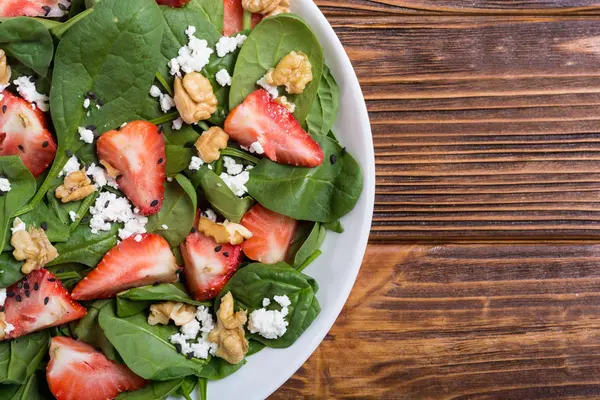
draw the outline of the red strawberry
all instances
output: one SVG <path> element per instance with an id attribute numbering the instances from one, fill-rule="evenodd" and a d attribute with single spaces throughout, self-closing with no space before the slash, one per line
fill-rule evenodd
<path id="1" fill-rule="evenodd" d="M 143 215 L 154 215 L 161 209 L 164 197 L 164 190 L 163 183 L 165 179 L 165 147 L 164 138 L 155 125 L 145 121 L 135 121 L 129 123 L 123 128 L 118 131 L 114 130 L 105 133 L 97 140 L 97 151 L 99 159 L 110 164 L 114 168 L 119 171 L 121 175 L 118 179 L 118 186 Z"/>
<path id="2" fill-rule="evenodd" d="M 79 300 L 87 300 L 105 298 L 109 298 L 126 289 L 148 285 L 157 282 L 176 282 L 179 269 L 174 256 L 167 241 L 157 234 L 142 234 L 139 242 L 135 240 L 136 235 L 129 237 L 111 249 L 103 258 L 96 268 L 89 273 L 72 291 L 73 298 Z"/>
<path id="3" fill-rule="evenodd" d="M 31 104 L 20 97 L 14 95 L 7 91 L 3 91 L 0 95 L 4 97 L 0 100 L 0 156 L 13 155 L 18 155 L 29 170 L 36 177 L 42 173 L 52 162 L 55 156 L 57 147 L 54 139 L 47 128 L 46 116 L 41 110 L 33 108 Z"/>
<path id="4" fill-rule="evenodd" d="M 297 226 L 297 221 L 291 218 L 267 209 L 258 203 L 244 215 L 241 222 L 242 225 L 252 232 L 253 236 L 242 244 L 242 249 L 248 258 L 253 260 L 268 264 L 273 264 L 284 260 L 295 234 Z"/>
<path id="5" fill-rule="evenodd" d="M 37 331 L 54 326 L 62 325 L 83 317 L 86 313 L 86 309 L 72 299 L 68 292 L 54 275 L 45 269 L 33 271 L 20 281 L 7 288 L 7 296 L 4 307 L 5 321 L 13 325 L 14 329 L 6 335 L 5 339 L 16 338 Z"/>
<path id="6" fill-rule="evenodd" d="M 242 255 L 241 245 L 219 244 L 212 238 L 206 236 L 199 232 L 195 232 L 188 235 L 185 241 L 180 247 L 185 263 L 184 271 L 187 287 L 195 299 L 200 301 L 209 300 L 215 298 L 223 287 L 239 267 L 241 263 Z"/>
<path id="7" fill-rule="evenodd" d="M 224 0 L 224 22 L 223 35 L 230 36 L 237 34 L 243 30 L 243 14 L 244 12 L 241 0 Z M 253 13 L 252 16 L 252 27 L 254 27 L 261 21 L 263 17 L 261 14 Z"/>
<path id="8" fill-rule="evenodd" d="M 169 6 L 175 8 L 179 8 L 184 6 L 192 0 L 156 0 L 156 2 L 160 5 L 164 5 Z"/>
<path id="9" fill-rule="evenodd" d="M 142 388 L 147 385 L 148 381 L 136 375 L 126 366 L 109 360 L 101 353 L 88 344 L 66 337 L 54 337 L 51 341 L 49 350 L 50 358 L 46 371 L 47 380 L 51 393 L 59 400 L 100 400 L 113 399 L 124 391 L 132 391 Z"/>
<path id="10" fill-rule="evenodd" d="M 324 156 L 322 149 L 303 129 L 290 112 L 283 106 L 275 102 L 273 98 L 264 90 L 260 89 L 252 93 L 239 105 L 232 110 L 226 120 L 224 127 L 229 136 L 244 146 L 248 146 L 257 141 L 261 144 L 265 155 L 273 161 L 284 164 L 307 167 L 316 167 L 322 163 Z"/>
<path id="11" fill-rule="evenodd" d="M 65 10 L 71 5 L 71 1 L 67 0 L 0 0 L 0 17 L 9 17 L 22 16 L 41 17 L 45 16 L 52 17 L 59 17 L 65 14 Z"/>

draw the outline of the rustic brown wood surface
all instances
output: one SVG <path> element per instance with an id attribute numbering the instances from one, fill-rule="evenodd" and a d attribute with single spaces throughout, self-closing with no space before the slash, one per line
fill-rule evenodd
<path id="1" fill-rule="evenodd" d="M 349 54 L 362 85 L 372 124 L 377 166 L 377 193 L 371 244 L 350 299 L 328 336 L 311 358 L 272 398 L 437 399 L 600 399 L 600 244 L 600 191 L 600 0 L 317 0 Z"/>

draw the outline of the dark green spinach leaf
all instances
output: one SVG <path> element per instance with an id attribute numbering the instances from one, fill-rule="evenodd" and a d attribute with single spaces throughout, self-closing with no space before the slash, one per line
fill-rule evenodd
<path id="1" fill-rule="evenodd" d="M 331 129 L 337 117 L 339 102 L 339 88 L 336 81 L 328 67 L 324 64 L 323 75 L 317 93 L 316 97 L 306 121 L 309 132 L 314 135 L 327 135 Z"/>
<path id="2" fill-rule="evenodd" d="M 35 373 L 31 374 L 22 385 L 13 384 L 7 385 L 0 385 L 0 399 L 5 400 L 54 400 L 54 396 L 50 393 L 45 376 L 45 371 L 42 369 L 38 369 Z"/>
<path id="3" fill-rule="evenodd" d="M 295 254 L 293 260 L 293 264 L 294 268 L 298 268 L 303 265 L 306 260 L 317 250 L 319 250 L 325 238 L 327 231 L 319 222 L 313 224 L 313 226 L 309 234 L 304 241 Z"/>
<path id="4" fill-rule="evenodd" d="M 187 169 L 193 156 L 197 156 L 197 150 L 193 147 L 187 147 L 180 145 L 170 145 L 168 143 L 165 147 L 166 163 L 166 176 L 173 176 Z"/>
<path id="5" fill-rule="evenodd" d="M 0 287 L 5 288 L 22 279 L 25 275 L 21 271 L 21 267 L 23 264 L 23 262 L 15 260 L 11 252 L 4 252 L 0 254 Z"/>
<path id="6" fill-rule="evenodd" d="M 339 220 L 336 220 L 336 221 L 329 223 L 325 223 L 321 225 L 325 227 L 325 228 L 333 232 L 338 233 L 340 234 L 344 232 L 344 230 L 343 226 Z"/>
<path id="7" fill-rule="evenodd" d="M 212 357 L 200 374 L 201 377 L 211 380 L 217 380 L 222 379 L 238 371 L 242 366 L 246 364 L 246 359 L 237 364 L 231 364 L 222 358 L 216 357 Z M 247 357 L 257 353 L 265 347 L 265 345 L 257 341 L 250 339 L 249 342 L 249 350 L 245 357 Z"/>
<path id="8" fill-rule="evenodd" d="M 59 243 L 55 246 L 59 254 L 57 258 L 48 264 L 49 266 L 67 263 L 79 263 L 91 267 L 95 267 L 109 250 L 117 244 L 117 232 L 120 224 L 113 223 L 110 231 L 101 231 L 97 234 L 93 234 L 88 225 L 80 225 L 76 228 L 68 242 L 63 243 Z"/>
<path id="9" fill-rule="evenodd" d="M 212 24 L 219 33 L 223 32 L 224 18 L 224 2 L 220 0 L 193 0 L 188 3 L 186 7 L 193 8 L 202 11 Z"/>
<path id="10" fill-rule="evenodd" d="M 68 240 L 70 236 L 69 226 L 66 224 L 52 211 L 48 207 L 44 202 L 40 202 L 31 212 L 24 214 L 19 217 L 22 221 L 26 223 L 27 227 L 31 226 L 35 226 L 36 228 L 40 228 L 42 223 L 45 223 L 46 228 L 46 234 L 50 242 L 54 243 L 57 242 L 64 242 Z"/>
<path id="11" fill-rule="evenodd" d="M 120 318 L 128 317 L 136 314 L 149 307 L 153 303 L 161 301 L 172 301 L 181 302 L 198 306 L 201 305 L 210 306 L 211 302 L 198 302 L 189 297 L 182 283 L 167 284 L 153 285 L 130 289 L 126 291 L 122 292 L 117 295 L 117 313 Z"/>
<path id="12" fill-rule="evenodd" d="M 77 340 L 83 341 L 101 350 L 108 359 L 113 360 L 118 360 L 118 354 L 114 347 L 109 341 L 98 323 L 98 316 L 101 310 L 105 307 L 113 307 L 114 302 L 111 298 L 104 300 L 95 300 L 87 308 L 88 312 L 83 318 L 79 320 L 73 330 L 73 334 Z"/>
<path id="13" fill-rule="evenodd" d="M 22 64 L 36 72 L 41 77 L 46 77 L 54 52 L 54 46 L 52 38 L 47 28 L 40 22 L 32 18 L 20 17 L 7 20 L 0 25 L 0 47 L 6 52 L 8 56 L 17 60 Z"/>
<path id="14" fill-rule="evenodd" d="M 0 342 L 0 383 L 6 384 L 13 383 L 22 384 L 33 374 L 44 356 L 47 354 L 50 336 L 47 330 L 34 333 L 9 341 Z"/>
<path id="15" fill-rule="evenodd" d="M 116 400 L 162 400 L 170 395 L 174 395 L 183 382 L 183 378 L 170 380 L 164 382 L 154 381 L 144 388 L 134 391 L 120 393 L 116 398 Z"/>

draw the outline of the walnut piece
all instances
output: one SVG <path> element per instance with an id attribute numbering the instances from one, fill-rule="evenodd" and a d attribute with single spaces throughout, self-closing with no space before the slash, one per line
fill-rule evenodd
<path id="1" fill-rule="evenodd" d="M 228 243 L 234 245 L 241 244 L 244 240 L 252 237 L 252 233 L 248 229 L 241 225 L 227 221 L 220 223 L 214 222 L 207 218 L 201 217 L 198 226 L 198 231 L 207 236 L 214 238 L 217 243 L 222 244 Z"/>
<path id="2" fill-rule="evenodd" d="M 9 84 L 10 83 L 11 73 L 11 69 L 7 62 L 7 58 L 5 53 L 4 50 L 0 49 L 0 85 L 4 86 Z"/>
<path id="3" fill-rule="evenodd" d="M 294 112 L 296 107 L 294 103 L 289 102 L 286 96 L 280 96 L 276 98 L 275 97 L 274 101 L 279 104 L 285 107 L 291 113 L 293 113 Z"/>
<path id="4" fill-rule="evenodd" d="M 6 331 L 7 324 L 5 318 L 5 314 L 4 312 L 0 312 L 0 340 L 4 339 L 4 338 L 6 335 Z"/>
<path id="5" fill-rule="evenodd" d="M 271 68 L 267 73 L 265 77 L 268 84 L 275 86 L 285 85 L 287 93 L 292 94 L 299 94 L 303 92 L 307 84 L 313 80 L 312 67 L 307 55 L 301 52 L 292 51 L 283 57 L 275 68 Z"/>
<path id="6" fill-rule="evenodd" d="M 108 175 L 113 178 L 116 178 L 121 175 L 121 172 L 112 166 L 111 164 L 104 160 L 100 160 L 99 162 L 106 170 Z"/>
<path id="7" fill-rule="evenodd" d="M 281 0 L 276 8 L 269 12 L 266 16 L 273 16 L 284 13 L 289 13 L 290 11 L 290 7 L 289 9 L 290 4 L 289 0 Z"/>
<path id="8" fill-rule="evenodd" d="M 196 308 L 192 305 L 179 302 L 168 301 L 161 303 L 150 305 L 150 314 L 148 317 L 148 325 L 154 325 L 161 324 L 165 325 L 169 323 L 169 320 L 173 320 L 177 326 L 181 326 L 191 321 L 195 318 L 195 314 Z"/>
<path id="9" fill-rule="evenodd" d="M 242 361 L 245 355 L 248 351 L 248 342 L 245 338 L 245 333 L 243 327 L 247 320 L 247 311 L 242 311 L 234 312 L 234 299 L 230 291 L 221 300 L 221 304 L 217 316 L 217 326 L 209 333 L 208 340 L 219 345 L 215 356 L 222 358 L 231 364 L 236 364 Z"/>
<path id="10" fill-rule="evenodd" d="M 254 13 L 267 14 L 276 9 L 279 5 L 281 0 L 242 0 L 242 7 L 246 10 Z"/>
<path id="11" fill-rule="evenodd" d="M 62 203 L 80 200 L 86 197 L 97 190 L 85 173 L 85 169 L 82 170 L 69 173 L 65 178 L 63 184 L 58 187 L 55 191 L 55 196 L 60 199 Z"/>
<path id="12" fill-rule="evenodd" d="M 212 113 L 216 111 L 218 102 L 209 80 L 196 71 L 185 75 L 183 79 L 176 77 L 174 88 L 175 93 L 174 100 L 178 111 L 182 119 L 189 124 L 194 124 L 202 120 L 209 119 Z"/>
<path id="13" fill-rule="evenodd" d="M 220 150 L 226 148 L 229 137 L 223 129 L 217 126 L 213 126 L 203 133 L 196 141 L 195 146 L 201 159 L 205 163 L 210 163 L 220 158 Z"/>
<path id="14" fill-rule="evenodd" d="M 25 263 L 21 266 L 21 271 L 26 274 L 43 267 L 48 263 L 58 257 L 58 253 L 56 249 L 49 241 L 44 230 L 40 228 L 36 230 L 32 225 L 28 231 L 24 230 L 15 231 L 12 235 L 10 243 L 14 248 L 13 255 L 16 260 L 21 261 L 25 260 Z M 20 219 L 16 218 L 12 225 L 16 228 L 22 222 Z"/>

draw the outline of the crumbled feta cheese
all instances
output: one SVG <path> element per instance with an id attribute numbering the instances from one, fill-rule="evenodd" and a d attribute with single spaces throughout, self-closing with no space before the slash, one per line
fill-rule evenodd
<path id="1" fill-rule="evenodd" d="M 262 302 L 262 306 L 265 307 L 269 306 L 271 303 L 270 299 L 268 298 L 264 298 Z"/>
<path id="2" fill-rule="evenodd" d="M 285 315 L 282 311 L 274 310 L 266 310 L 265 307 L 254 311 L 250 314 L 248 322 L 248 328 L 251 333 L 257 333 L 268 339 L 275 339 L 284 335 L 287 330 L 288 322 L 284 320 Z"/>
<path id="3" fill-rule="evenodd" d="M 198 306 L 196 312 L 196 319 L 200 322 L 202 326 L 200 331 L 204 333 L 209 333 L 214 327 L 214 323 L 213 318 L 209 310 L 206 306 Z"/>
<path id="4" fill-rule="evenodd" d="M 216 49 L 218 57 L 223 57 L 229 53 L 233 52 L 237 47 L 241 47 L 247 38 L 247 36 L 239 34 L 234 37 L 230 37 L 222 36 L 219 40 L 216 45 Z"/>
<path id="5" fill-rule="evenodd" d="M 170 336 L 169 340 L 182 354 L 191 355 L 196 358 L 206 359 L 210 355 L 214 355 L 218 347 L 216 343 L 209 342 L 208 339 L 209 332 L 214 328 L 214 322 L 208 308 L 204 306 L 198 306 L 196 312 L 195 319 L 180 327 L 180 333 L 175 334 Z"/>
<path id="6" fill-rule="evenodd" d="M 290 306 L 291 304 L 291 302 L 288 296 L 286 295 L 279 296 L 275 295 L 273 298 L 274 301 L 278 303 L 281 307 L 285 308 Z"/>
<path id="7" fill-rule="evenodd" d="M 155 85 L 152 85 L 150 89 L 150 95 L 155 98 L 159 98 L 162 93 L 160 89 Z"/>
<path id="8" fill-rule="evenodd" d="M 172 122 L 172 129 L 175 130 L 179 130 L 181 129 L 183 124 L 183 120 L 180 118 L 178 118 L 173 121 Z"/>
<path id="9" fill-rule="evenodd" d="M 68 175 L 73 172 L 79 171 L 81 167 L 79 162 L 76 156 L 71 156 L 71 157 L 67 162 L 60 173 L 59 172 L 59 177 L 65 176 Z"/>
<path id="10" fill-rule="evenodd" d="M 212 221 L 215 222 L 217 221 L 217 215 L 214 210 L 210 209 L 212 208 L 207 208 L 202 214 L 202 216 L 207 218 Z"/>
<path id="11" fill-rule="evenodd" d="M 91 106 L 90 105 L 91 102 L 89 98 L 85 98 L 84 102 L 83 103 L 84 108 L 87 109 Z"/>
<path id="12" fill-rule="evenodd" d="M 226 156 L 223 157 L 224 167 L 229 175 L 237 175 L 242 172 L 244 167 L 243 164 L 240 164 L 236 162 L 233 158 Z"/>
<path id="13" fill-rule="evenodd" d="M 11 186 L 10 181 L 6 178 L 0 178 L 0 191 L 5 193 L 10 191 L 11 190 Z"/>
<path id="14" fill-rule="evenodd" d="M 127 124 L 129 123 L 125 122 L 119 126 L 121 127 L 119 128 L 124 128 L 126 125 L 127 127 Z"/>
<path id="15" fill-rule="evenodd" d="M 194 318 L 193 320 L 181 326 L 181 333 L 187 337 L 192 338 L 196 338 L 196 337 L 200 331 L 200 322 L 196 319 Z"/>
<path id="16" fill-rule="evenodd" d="M 204 163 L 199 157 L 195 156 L 194 155 L 191 159 L 188 169 L 193 170 L 199 170 L 200 168 Z"/>
<path id="17" fill-rule="evenodd" d="M 148 218 L 139 214 L 132 207 L 128 200 L 123 197 L 118 197 L 114 193 L 108 192 L 102 192 L 98 197 L 90 210 L 92 217 L 90 221 L 91 232 L 96 234 L 100 231 L 108 231 L 111 227 L 111 222 L 119 222 L 124 223 L 124 227 L 119 230 L 119 238 L 124 239 L 135 234 L 146 232 L 146 225 Z"/>
<path id="18" fill-rule="evenodd" d="M 257 142 L 253 142 L 248 149 L 250 153 L 263 154 L 264 154 L 264 150 L 260 142 L 256 141 Z"/>
<path id="19" fill-rule="evenodd" d="M 1 288 L 0 291 L 0 306 L 4 306 L 5 301 L 7 296 L 7 290 L 5 288 Z"/>
<path id="20" fill-rule="evenodd" d="M 21 76 L 12 82 L 17 86 L 18 93 L 27 101 L 31 103 L 35 103 L 40 110 L 47 112 L 49 109 L 48 100 L 49 102 L 49 97 L 45 95 L 38 92 L 35 86 L 35 84 L 32 80 L 33 78 L 29 76 Z"/>
<path id="21" fill-rule="evenodd" d="M 208 164 L 210 165 L 207 165 L 207 167 L 209 170 L 213 170 L 213 169 L 212 165 Z"/>
<path id="22" fill-rule="evenodd" d="M 4 329 L 4 334 L 7 335 L 11 333 L 15 329 L 14 325 L 10 324 L 11 323 L 6 323 L 6 325 Z"/>
<path id="23" fill-rule="evenodd" d="M 236 196 L 241 197 L 248 191 L 245 185 L 249 179 L 249 172 L 252 167 L 248 166 L 244 171 L 243 165 L 235 162 L 235 160 L 230 157 L 224 156 L 223 160 L 226 171 L 221 173 L 220 177 Z"/>
<path id="24" fill-rule="evenodd" d="M 94 134 L 92 130 L 87 129 L 84 127 L 78 127 L 78 132 L 80 136 L 80 140 L 84 142 L 89 144 L 93 143 L 94 139 Z"/>
<path id="25" fill-rule="evenodd" d="M 86 172 L 87 175 L 91 176 L 96 185 L 93 185 L 97 188 L 101 188 L 106 185 L 118 189 L 118 185 L 115 179 L 108 174 L 105 169 L 92 163 L 87 169 Z"/>
<path id="26" fill-rule="evenodd" d="M 68 214 L 69 214 L 70 219 L 73 223 L 78 218 L 78 214 L 74 211 L 70 210 Z"/>
<path id="27" fill-rule="evenodd" d="M 168 64 L 170 68 L 171 75 L 181 76 L 181 72 L 187 73 L 196 72 L 200 72 L 209 62 L 210 56 L 214 51 L 208 47 L 208 42 L 202 39 L 198 39 L 194 35 L 197 29 L 193 26 L 189 26 L 185 32 L 188 37 L 188 44 L 179 49 L 177 57 L 170 60 Z"/>
<path id="28" fill-rule="evenodd" d="M 165 114 L 176 105 L 173 99 L 170 95 L 163 93 L 160 90 L 157 86 L 153 85 L 150 90 L 150 95 L 155 98 L 158 98 L 160 103 L 161 109 Z"/>
<path id="29" fill-rule="evenodd" d="M 161 227 L 162 229 L 167 230 L 168 228 L 169 227 L 165 224 L 162 224 Z"/>
<path id="30" fill-rule="evenodd" d="M 173 180 L 173 178 L 172 177 L 168 177 L 165 179 L 169 182 L 172 182 Z"/>
<path id="31" fill-rule="evenodd" d="M 140 242 L 142 241 L 142 236 L 139 234 L 137 234 L 134 236 L 134 240 L 139 243 Z"/>
<path id="32" fill-rule="evenodd" d="M 265 76 L 264 75 L 261 79 L 256 82 L 256 84 L 260 86 L 268 92 L 273 98 L 277 98 L 279 95 L 277 87 L 275 86 L 270 85 L 266 80 Z"/>
<path id="33" fill-rule="evenodd" d="M 97 109 L 101 109 L 101 106 L 97 104 L 96 107 Z"/>
<path id="34" fill-rule="evenodd" d="M 13 222 L 13 227 L 12 225 L 11 230 L 12 234 L 13 234 L 19 231 L 23 231 L 26 230 L 26 224 L 18 217 L 16 217 Z"/>
<path id="35" fill-rule="evenodd" d="M 227 70 L 223 68 L 216 73 L 215 77 L 217 81 L 220 85 L 224 87 L 227 86 L 231 86 L 232 80 L 232 78 Z"/>

